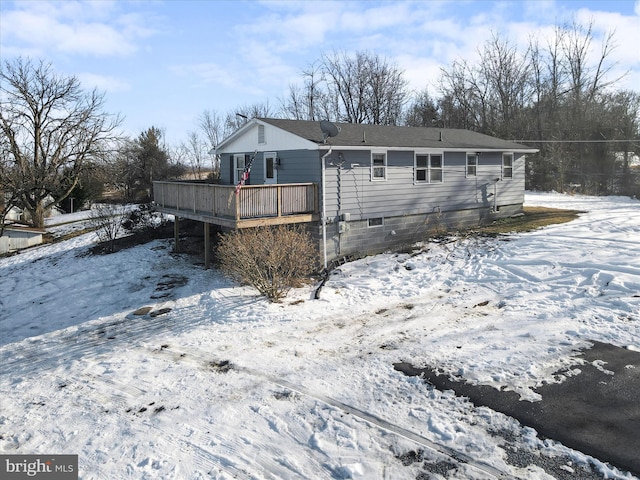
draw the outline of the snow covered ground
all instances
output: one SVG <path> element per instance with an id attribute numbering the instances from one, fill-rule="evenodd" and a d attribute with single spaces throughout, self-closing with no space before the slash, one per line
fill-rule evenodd
<path id="1" fill-rule="evenodd" d="M 539 439 L 535 431 L 485 407 L 478 408 L 449 392 L 440 392 L 416 378 L 407 377 L 393 369 L 394 362 L 407 361 L 418 367 L 430 365 L 472 381 L 518 392 L 523 400 L 538 400 L 533 388 L 554 379 L 553 372 L 569 365 L 579 350 L 593 340 L 640 350 L 640 201 L 619 197 L 600 198 L 527 192 L 526 204 L 588 211 L 573 222 L 497 239 L 481 238 L 420 245 L 413 254 L 382 254 L 341 266 L 333 272 L 316 301 L 312 287 L 294 290 L 282 304 L 269 304 L 252 289 L 232 284 L 216 271 L 194 266 L 192 258 L 171 254 L 169 241 L 157 241 L 105 256 L 88 255 L 96 234 L 88 234 L 0 260 L 0 453 L 79 454 L 80 479 L 231 479 L 333 479 L 495 478 L 554 479 L 542 469 L 546 460 L 555 458 L 566 478 L 581 478 L 582 466 L 604 478 L 635 478 L 555 442 Z"/>

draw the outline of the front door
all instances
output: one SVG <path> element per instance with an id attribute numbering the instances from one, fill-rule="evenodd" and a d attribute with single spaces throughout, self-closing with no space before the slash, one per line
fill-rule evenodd
<path id="1" fill-rule="evenodd" d="M 265 180 L 265 184 L 277 184 L 277 154 L 274 152 L 264 152 L 264 164 Z"/>

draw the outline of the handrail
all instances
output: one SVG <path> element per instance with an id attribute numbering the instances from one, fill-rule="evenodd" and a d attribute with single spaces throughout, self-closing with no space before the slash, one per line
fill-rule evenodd
<path id="1" fill-rule="evenodd" d="M 318 209 L 317 192 L 317 185 L 313 183 L 302 183 L 263 185 L 246 185 L 236 194 L 234 185 L 225 185 L 189 182 L 171 181 L 154 181 L 154 202 L 162 208 L 178 211 L 182 211 L 204 216 L 228 218 L 237 221 L 245 219 L 269 217 L 281 217 L 291 215 L 310 213 L 316 214 Z"/>

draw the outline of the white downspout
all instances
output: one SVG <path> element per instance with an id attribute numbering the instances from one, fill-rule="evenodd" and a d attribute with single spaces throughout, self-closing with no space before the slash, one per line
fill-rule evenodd
<path id="1" fill-rule="evenodd" d="M 325 161 L 326 157 L 332 153 L 332 148 L 331 144 L 327 153 L 321 157 L 321 177 L 322 199 L 322 228 L 323 248 L 324 268 L 326 272 L 327 266 L 327 251 L 326 228 L 326 190 L 325 185 L 326 181 L 325 178 L 326 172 Z"/>

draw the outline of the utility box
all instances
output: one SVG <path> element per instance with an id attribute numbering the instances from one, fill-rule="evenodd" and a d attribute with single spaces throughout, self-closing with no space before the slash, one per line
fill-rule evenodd
<path id="1" fill-rule="evenodd" d="M 346 233 L 348 229 L 347 223 L 343 221 L 339 222 L 338 223 L 338 233 L 343 234 L 341 233 Z"/>

